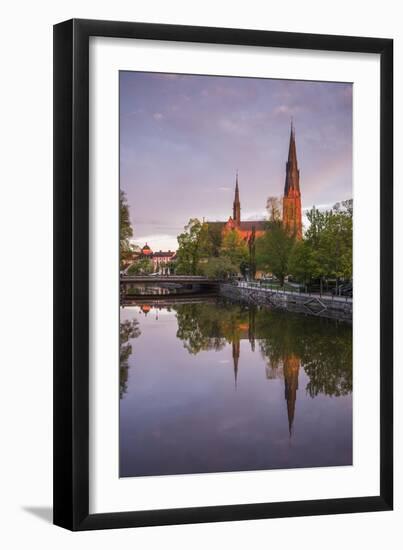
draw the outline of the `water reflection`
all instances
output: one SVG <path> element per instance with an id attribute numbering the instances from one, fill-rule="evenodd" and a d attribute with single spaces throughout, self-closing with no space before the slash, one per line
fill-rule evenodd
<path id="1" fill-rule="evenodd" d="M 128 360 L 132 352 L 132 345 L 130 341 L 140 336 L 139 322 L 135 319 L 120 321 L 120 357 L 119 388 L 120 398 L 122 399 L 123 395 L 127 392 L 128 374 L 129 368 Z"/>
<path id="2" fill-rule="evenodd" d="M 120 380 L 121 398 L 127 393 L 131 402 L 121 408 L 121 475 L 145 475 L 352 464 L 352 424 L 351 403 L 352 381 L 352 327 L 336 321 L 296 315 L 285 312 L 243 306 L 220 300 L 214 303 L 183 303 L 161 308 L 143 304 L 121 315 L 121 353 Z M 225 383 L 219 366 L 228 362 L 228 350 L 232 367 L 232 388 Z M 287 439 L 296 447 L 285 446 L 283 417 L 287 422 Z M 140 325 L 145 333 L 132 348 L 132 340 L 140 335 Z M 129 364 L 136 372 L 127 385 Z M 283 407 L 275 405 L 279 399 L 282 384 Z M 202 440 L 208 441 L 208 447 L 201 447 Z M 295 433 L 296 418 L 299 427 Z M 198 430 L 198 439 L 193 435 Z"/>
<path id="3" fill-rule="evenodd" d="M 231 343 L 235 386 L 237 386 L 241 339 L 249 340 L 251 352 L 255 352 L 255 340 L 258 339 L 261 352 L 266 361 L 266 379 L 283 378 L 290 436 L 292 432 L 298 386 L 299 371 L 301 364 L 310 379 L 305 389 L 312 398 L 320 393 L 337 396 L 349 394 L 352 390 L 352 334 L 351 327 L 336 321 L 314 319 L 279 311 L 274 312 L 252 306 L 244 307 L 223 302 L 220 308 L 213 308 L 208 304 L 181 304 L 174 307 L 177 314 L 178 326 L 177 337 L 184 341 L 185 349 L 194 354 L 203 350 L 222 349 L 226 343 Z"/>

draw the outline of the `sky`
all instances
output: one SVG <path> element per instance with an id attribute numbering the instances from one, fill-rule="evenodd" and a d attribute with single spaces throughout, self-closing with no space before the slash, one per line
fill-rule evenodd
<path id="1" fill-rule="evenodd" d="M 120 75 L 120 187 L 126 193 L 134 232 L 133 242 L 141 246 L 147 242 L 153 250 L 176 250 L 176 237 L 191 218 L 226 221 L 232 213 L 236 173 L 238 169 L 242 220 L 264 219 L 267 196 L 282 196 L 285 182 L 285 164 L 287 160 L 291 117 L 294 122 L 303 211 L 313 206 L 330 207 L 335 203 L 352 197 L 352 84 L 338 83 L 136 72 L 122 71 Z"/>

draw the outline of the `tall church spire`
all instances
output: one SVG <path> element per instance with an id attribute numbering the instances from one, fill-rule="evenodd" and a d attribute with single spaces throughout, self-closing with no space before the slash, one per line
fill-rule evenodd
<path id="1" fill-rule="evenodd" d="M 293 122 L 291 120 L 290 140 L 289 145 L 288 160 L 286 164 L 286 173 L 283 203 L 283 223 L 288 232 L 293 235 L 298 239 L 302 239 L 302 225 L 301 202 L 301 197 L 299 181 L 300 177 L 297 160 L 295 134 L 295 130 Z"/>
<path id="2" fill-rule="evenodd" d="M 238 170 L 236 174 L 235 199 L 234 197 L 233 208 L 233 219 L 234 221 L 236 226 L 240 226 L 241 218 L 241 211 L 239 194 L 238 175 Z"/>
<path id="3" fill-rule="evenodd" d="M 293 189 L 299 192 L 300 191 L 299 184 L 299 171 L 298 167 L 296 150 L 295 133 L 295 129 L 292 120 L 291 123 L 290 138 L 289 147 L 288 160 L 286 164 L 286 177 L 284 195 L 287 195 L 291 189 Z"/>

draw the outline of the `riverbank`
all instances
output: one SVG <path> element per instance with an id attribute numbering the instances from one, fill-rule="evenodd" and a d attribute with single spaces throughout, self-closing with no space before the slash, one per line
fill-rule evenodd
<path id="1" fill-rule="evenodd" d="M 331 318 L 345 321 L 352 322 L 353 306 L 353 302 L 351 298 L 332 296 L 322 296 L 289 291 L 277 290 L 260 287 L 254 283 L 243 283 L 233 284 L 221 283 L 219 289 L 221 295 L 236 301 L 271 308 L 276 308 L 312 316 Z"/>

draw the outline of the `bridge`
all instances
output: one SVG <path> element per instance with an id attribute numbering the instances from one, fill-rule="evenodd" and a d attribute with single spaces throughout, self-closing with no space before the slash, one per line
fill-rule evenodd
<path id="1" fill-rule="evenodd" d="M 177 275 L 139 275 L 133 276 L 125 275 L 121 275 L 120 280 L 120 284 L 138 284 L 157 285 L 165 283 L 172 283 L 184 285 L 218 285 L 221 281 L 217 279 L 212 279 L 201 276 Z"/>
<path id="2" fill-rule="evenodd" d="M 210 303 L 214 303 L 217 297 L 217 294 L 203 294 L 200 293 L 196 294 L 180 294 L 154 295 L 132 295 L 123 297 L 122 302 L 122 307 L 133 305 L 145 304 L 154 307 L 170 307 L 177 304 L 189 304 Z"/>

